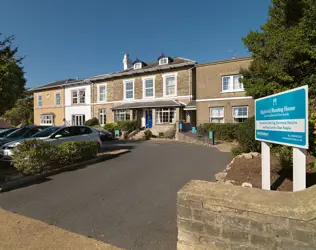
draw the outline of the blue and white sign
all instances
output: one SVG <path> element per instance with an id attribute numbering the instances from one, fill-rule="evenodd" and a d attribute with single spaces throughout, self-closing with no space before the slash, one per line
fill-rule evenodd
<path id="1" fill-rule="evenodd" d="M 256 140 L 267 142 L 308 149 L 308 86 L 305 86 L 287 91 L 262 98 L 255 100 L 255 120 Z"/>

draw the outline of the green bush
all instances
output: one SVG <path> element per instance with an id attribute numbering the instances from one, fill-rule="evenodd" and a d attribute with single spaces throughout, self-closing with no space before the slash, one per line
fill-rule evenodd
<path id="1" fill-rule="evenodd" d="M 255 117 L 251 117 L 244 122 L 239 124 L 241 125 L 240 126 L 236 134 L 237 134 L 237 142 L 238 140 L 240 150 L 244 153 L 253 152 L 261 152 L 261 144 L 260 142 L 255 140 Z"/>
<path id="2" fill-rule="evenodd" d="M 97 155 L 98 149 L 98 144 L 94 141 L 87 141 L 65 142 L 57 146 L 50 143 L 39 140 L 28 140 L 23 142 L 14 150 L 14 154 L 12 158 L 12 163 L 15 168 L 24 174 L 28 175 L 33 174 L 40 173 L 46 169 L 57 168 L 61 166 L 75 163 L 83 160 L 87 160 L 92 158 Z"/>
<path id="3" fill-rule="evenodd" d="M 119 128 L 117 124 L 115 123 L 107 123 L 104 125 L 104 129 L 107 131 L 112 133 L 113 136 L 115 134 L 115 130 L 118 130 Z"/>
<path id="4" fill-rule="evenodd" d="M 64 165 L 71 164 L 84 160 L 88 160 L 93 158 L 93 157 L 97 155 L 99 144 L 94 141 L 73 141 L 71 142 L 65 142 L 61 144 L 58 146 L 59 152 L 59 162 Z"/>
<path id="5" fill-rule="evenodd" d="M 147 137 L 145 138 L 149 138 L 153 136 L 152 131 L 150 129 L 147 129 L 144 131 L 144 135 Z"/>
<path id="6" fill-rule="evenodd" d="M 176 128 L 175 127 L 168 129 L 164 134 L 164 138 L 168 138 L 171 139 L 175 138 L 176 130 Z"/>
<path id="7" fill-rule="evenodd" d="M 198 133 L 209 136 L 208 135 L 209 131 L 213 130 L 215 135 L 215 139 L 225 141 L 232 141 L 237 139 L 237 133 L 241 125 L 241 123 L 205 123 L 200 125 L 199 125 L 197 129 Z"/>
<path id="8" fill-rule="evenodd" d="M 94 118 L 88 120 L 83 124 L 86 126 L 94 126 L 99 125 L 99 120 L 98 119 L 94 117 Z"/>
<path id="9" fill-rule="evenodd" d="M 271 144 L 271 151 L 275 156 L 279 158 L 281 168 L 292 168 L 293 166 L 293 154 L 292 147 L 285 146 L 273 144 Z"/>
<path id="10" fill-rule="evenodd" d="M 119 130 L 130 133 L 131 132 L 139 128 L 139 126 L 138 121 L 130 120 L 132 121 L 118 121 L 117 124 Z"/>
<path id="11" fill-rule="evenodd" d="M 163 138 L 164 136 L 164 132 L 159 132 L 158 135 L 159 138 Z"/>
<path id="12" fill-rule="evenodd" d="M 51 144 L 40 140 L 27 140 L 17 146 L 14 150 L 14 154 L 12 158 L 12 163 L 15 168 L 24 174 L 28 175 L 31 174 L 35 174 L 43 171 L 47 167 L 53 166 L 58 160 L 59 155 L 57 146 Z"/>

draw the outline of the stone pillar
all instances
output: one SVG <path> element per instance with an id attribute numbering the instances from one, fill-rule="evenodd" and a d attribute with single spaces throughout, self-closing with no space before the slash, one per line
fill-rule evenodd
<path id="1" fill-rule="evenodd" d="M 156 124 L 156 113 L 154 107 L 152 110 L 152 126 L 154 127 Z"/>

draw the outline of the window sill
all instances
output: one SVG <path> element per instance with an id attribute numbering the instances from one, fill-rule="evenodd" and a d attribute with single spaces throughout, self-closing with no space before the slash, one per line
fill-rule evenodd
<path id="1" fill-rule="evenodd" d="M 245 90 L 229 90 L 227 91 L 222 91 L 219 93 L 228 93 L 241 92 L 245 92 Z"/>
<path id="2" fill-rule="evenodd" d="M 170 97 L 177 97 L 177 95 L 175 94 L 173 95 L 166 95 L 162 96 L 167 98 Z"/>

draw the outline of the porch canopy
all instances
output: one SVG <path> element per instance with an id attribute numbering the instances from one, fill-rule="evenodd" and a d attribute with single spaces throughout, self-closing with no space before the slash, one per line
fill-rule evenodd
<path id="1" fill-rule="evenodd" d="M 194 100 L 190 102 L 189 102 L 184 109 L 185 110 L 196 110 L 196 101 Z"/>
<path id="2" fill-rule="evenodd" d="M 185 106 L 182 104 L 174 100 L 163 100 L 161 101 L 156 101 L 140 102 L 136 102 L 126 103 L 112 108 L 112 110 L 118 110 L 133 109 L 152 108 L 172 107 L 178 107 Z"/>

